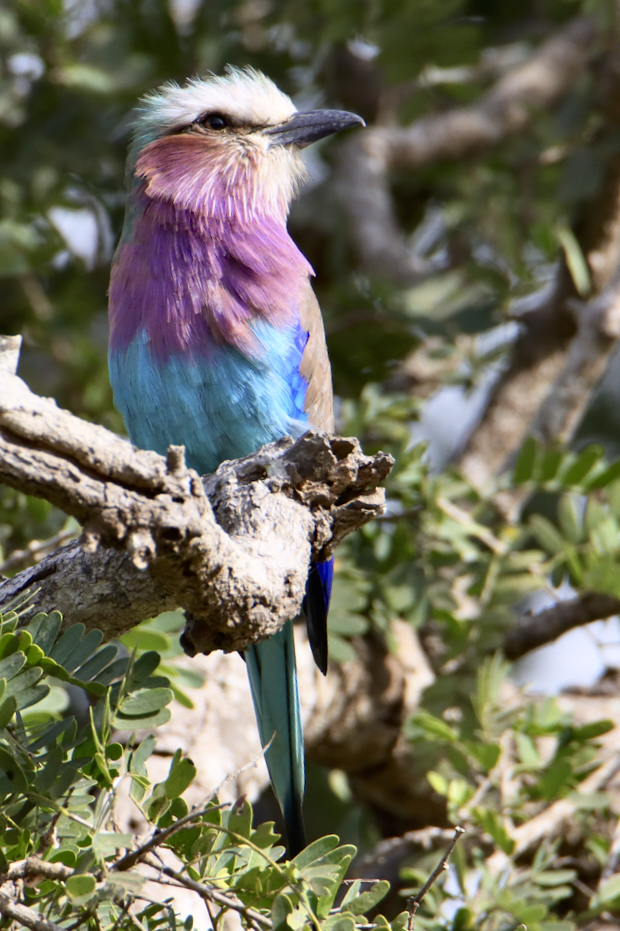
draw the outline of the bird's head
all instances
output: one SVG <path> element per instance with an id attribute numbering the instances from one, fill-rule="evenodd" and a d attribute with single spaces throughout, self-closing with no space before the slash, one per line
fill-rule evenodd
<path id="1" fill-rule="evenodd" d="M 361 118 L 345 111 L 329 110 L 298 111 L 289 97 L 280 91 L 272 81 L 256 70 L 230 68 L 225 76 L 189 80 L 183 87 L 171 82 L 143 99 L 137 112 L 127 168 L 135 182 L 144 183 L 147 197 L 171 201 L 179 207 L 218 217 L 268 216 L 284 220 L 291 200 L 305 172 L 299 151 L 311 143 L 345 128 L 364 122 Z"/>

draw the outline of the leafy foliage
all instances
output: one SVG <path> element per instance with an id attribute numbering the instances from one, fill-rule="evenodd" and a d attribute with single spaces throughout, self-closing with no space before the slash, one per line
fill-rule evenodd
<path id="1" fill-rule="evenodd" d="M 154 785 L 149 781 L 146 764 L 156 745 L 153 737 L 112 741 L 112 730 L 130 733 L 147 730 L 168 719 L 172 692 L 165 677 L 158 675 L 159 657 L 154 651 L 118 657 L 118 648 L 111 644 L 101 647 L 102 633 L 76 624 L 61 633 L 61 614 L 39 614 L 23 627 L 16 612 L 0 620 L 0 869 L 36 856 L 40 877 L 25 895 L 28 906 L 65 925 L 70 919 L 85 927 L 127 929 L 177 927 L 174 912 L 166 902 L 152 903 L 142 890 L 147 878 L 141 868 L 151 849 L 168 848 L 183 865 L 179 872 L 167 870 L 175 885 L 193 884 L 218 913 L 233 908 L 245 916 L 253 909 L 270 928 L 301 927 L 308 921 L 329 931 L 338 926 L 354 929 L 388 889 L 383 882 L 361 893 L 359 883 L 349 889 L 337 916 L 331 914 L 337 893 L 356 848 L 339 845 L 335 835 L 318 840 L 289 863 L 278 863 L 285 851 L 268 823 L 253 829 L 251 806 L 245 801 L 231 808 L 212 801 L 191 813 L 182 796 L 196 776 L 196 767 L 178 751 L 172 758 L 166 780 Z M 130 793 L 152 832 L 152 839 L 140 848 L 132 835 L 118 830 L 114 818 L 115 799 L 122 781 L 129 781 Z M 75 714 L 60 714 L 51 699 L 59 681 L 81 688 L 90 698 L 87 720 L 80 724 Z M 67 868 L 56 876 L 55 863 Z M 191 918 L 183 926 L 192 928 Z"/>

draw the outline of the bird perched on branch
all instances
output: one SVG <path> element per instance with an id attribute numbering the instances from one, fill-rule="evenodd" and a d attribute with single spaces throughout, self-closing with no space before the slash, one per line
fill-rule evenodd
<path id="1" fill-rule="evenodd" d="M 305 175 L 299 151 L 312 142 L 363 121 L 357 115 L 335 110 L 297 111 L 292 101 L 259 71 L 230 68 L 225 76 L 191 80 L 183 87 L 170 83 L 143 99 L 137 112 L 128 161 L 128 199 L 123 233 L 113 263 L 109 295 L 110 317 L 109 367 L 116 406 L 123 415 L 132 442 L 164 454 L 170 444 L 185 445 L 188 465 L 202 474 L 214 471 L 223 460 L 242 457 L 285 435 L 300 436 L 309 426 L 333 432 L 332 385 L 321 313 L 308 280 L 314 271 L 288 235 L 286 223 L 290 203 Z M 280 632 L 244 651 L 256 715 L 273 787 L 284 815 L 291 855 L 306 845 L 301 810 L 304 786 L 304 755 L 292 627 L 290 620 Z M 304 604 L 310 642 L 318 667 L 327 671 L 327 614 L 332 578 L 332 562 L 311 565 Z"/>

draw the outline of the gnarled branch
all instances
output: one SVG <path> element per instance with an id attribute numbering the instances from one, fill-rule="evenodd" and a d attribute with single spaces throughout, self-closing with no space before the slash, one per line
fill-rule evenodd
<path id="1" fill-rule="evenodd" d="M 597 35 L 594 20 L 583 17 L 572 21 L 542 44 L 526 61 L 519 64 L 502 77 L 493 88 L 471 105 L 424 117 L 407 126 L 374 126 L 341 145 L 338 184 L 362 267 L 406 285 L 437 269 L 434 264 L 413 252 L 398 224 L 389 185 L 388 172 L 396 167 L 414 170 L 442 159 L 459 159 L 497 145 L 528 127 L 540 111 L 557 103 L 584 69 Z"/>
<path id="2" fill-rule="evenodd" d="M 136 448 L 103 428 L 80 420 L 48 399 L 34 395 L 6 362 L 0 369 L 0 482 L 47 500 L 78 519 L 85 527 L 82 539 L 56 551 L 35 566 L 0 584 L 0 605 L 36 587 L 36 607 L 42 610 L 61 609 L 66 622 L 104 627 L 107 636 L 115 636 L 149 616 L 180 605 L 190 617 L 185 637 L 187 651 L 237 650 L 262 637 L 270 636 L 299 611 L 304 594 L 309 559 L 328 557 L 339 540 L 383 510 L 384 494 L 377 486 L 389 473 L 393 461 L 387 455 L 364 456 L 356 440 L 309 432 L 295 443 L 288 436 L 242 460 L 223 463 L 214 475 L 203 478 L 185 466 L 183 448 L 171 447 L 166 457 Z M 5 339 L 5 357 L 16 359 L 16 347 Z"/>

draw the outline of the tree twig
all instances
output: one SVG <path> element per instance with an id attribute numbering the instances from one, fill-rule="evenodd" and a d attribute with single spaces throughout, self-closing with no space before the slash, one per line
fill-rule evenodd
<path id="1" fill-rule="evenodd" d="M 154 849 L 164 843 L 179 830 L 187 824 L 203 816 L 208 812 L 230 807 L 231 803 L 226 802 L 216 805 L 210 805 L 194 808 L 185 816 L 176 821 L 165 829 L 157 829 L 148 840 L 112 864 L 111 869 L 120 872 L 129 870 Z"/>
<path id="2" fill-rule="evenodd" d="M 15 861 L 0 873 L 1 882 L 23 879 L 36 881 L 41 878 L 46 878 L 54 880 L 65 880 L 74 874 L 73 869 L 60 862 L 50 862 L 42 860 L 34 855 L 25 859 Z"/>
<path id="3" fill-rule="evenodd" d="M 0 913 L 13 921 L 18 922 L 20 927 L 24 927 L 30 929 L 30 931 L 62 931 L 59 925 L 44 918 L 39 915 L 31 908 L 20 903 L 13 901 L 10 897 L 0 890 Z"/>
<path id="4" fill-rule="evenodd" d="M 45 540 L 33 540 L 23 549 L 13 551 L 0 565 L 0 575 L 20 569 L 32 562 L 40 562 L 43 557 L 79 534 L 77 530 L 63 530 Z"/>
<path id="5" fill-rule="evenodd" d="M 441 874 L 448 869 L 449 859 L 453 852 L 456 845 L 461 837 L 465 832 L 462 827 L 456 826 L 452 839 L 447 849 L 439 862 L 417 894 L 407 899 L 407 910 L 409 914 L 408 927 L 408 931 L 413 931 L 416 914 L 424 898 Z"/>
<path id="6" fill-rule="evenodd" d="M 169 867 L 163 867 L 160 871 L 165 875 L 174 879 L 176 883 L 195 892 L 203 898 L 209 898 L 219 906 L 233 910 L 249 918 L 253 922 L 268 930 L 273 927 L 271 920 L 254 909 L 244 905 L 237 897 L 221 892 L 214 888 L 198 882 Z"/>

